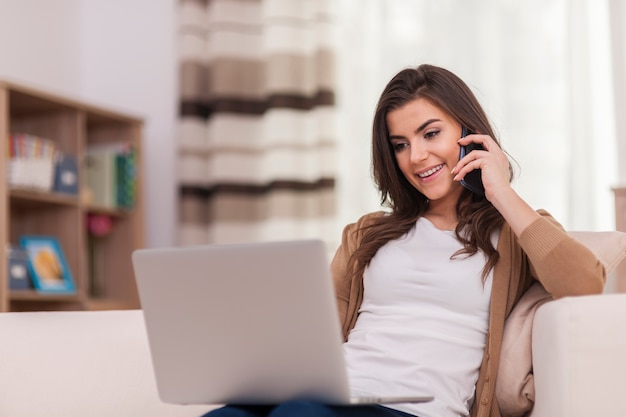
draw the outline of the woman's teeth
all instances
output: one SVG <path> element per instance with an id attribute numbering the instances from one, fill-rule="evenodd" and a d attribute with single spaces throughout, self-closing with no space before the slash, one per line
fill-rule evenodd
<path id="1" fill-rule="evenodd" d="M 443 164 L 426 171 L 417 175 L 421 178 L 425 178 L 429 176 L 442 169 L 443 168 Z"/>

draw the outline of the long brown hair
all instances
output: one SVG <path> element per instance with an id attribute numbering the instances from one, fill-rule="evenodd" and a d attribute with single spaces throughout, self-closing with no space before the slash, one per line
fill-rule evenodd
<path id="1" fill-rule="evenodd" d="M 356 233 L 362 233 L 361 243 L 350 259 L 349 270 L 361 275 L 378 249 L 391 240 L 397 239 L 404 235 L 412 228 L 419 217 L 423 215 L 428 205 L 428 199 L 409 183 L 399 168 L 388 135 L 387 114 L 418 98 L 425 98 L 448 114 L 459 123 L 472 131 L 490 136 L 500 145 L 485 113 L 472 91 L 461 79 L 448 70 L 430 65 L 422 65 L 416 68 L 404 69 L 392 78 L 383 91 L 377 106 L 373 123 L 372 148 L 373 177 L 380 193 L 382 205 L 392 210 L 386 215 L 377 217 Z M 465 188 L 456 206 L 458 221 L 455 231 L 456 237 L 464 246 L 453 257 L 464 254 L 470 256 L 481 250 L 487 255 L 487 261 L 482 273 L 483 281 L 500 258 L 491 240 L 492 233 L 500 228 L 505 220 L 486 198 L 477 196 Z M 513 170 L 509 164 L 510 178 L 513 179 Z"/>

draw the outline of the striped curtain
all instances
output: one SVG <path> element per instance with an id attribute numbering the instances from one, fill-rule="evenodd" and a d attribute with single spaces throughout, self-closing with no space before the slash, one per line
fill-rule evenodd
<path id="1" fill-rule="evenodd" d="M 179 185 L 179 244 L 183 245 L 306 238 L 318 237 L 328 241 L 336 240 L 335 219 L 336 124 L 335 115 L 333 24 L 330 0 L 183 0 L 179 3 L 180 79 L 180 106 L 178 159 Z"/>

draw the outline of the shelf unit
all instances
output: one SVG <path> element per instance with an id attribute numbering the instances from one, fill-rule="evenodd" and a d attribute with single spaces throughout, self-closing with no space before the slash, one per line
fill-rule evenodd
<path id="1" fill-rule="evenodd" d="M 3 166 L 0 172 L 0 312 L 11 311 L 122 309 L 140 308 L 131 261 L 131 251 L 143 246 L 143 215 L 141 189 L 141 156 L 142 120 L 138 118 L 50 94 L 10 82 L 0 81 L 0 136 L 4 145 Z M 60 151 L 76 156 L 78 163 L 79 194 L 75 195 L 16 188 L 7 183 L 7 149 L 9 136 L 13 133 L 26 133 L 52 140 Z M 21 235 L 54 235 L 60 242 L 76 286 L 76 292 L 70 295 L 46 294 L 31 290 L 9 290 L 7 245 L 17 245 Z M 136 202 L 131 210 L 119 210 L 93 206 L 84 198 L 86 151 L 89 145 L 123 143 L 133 146 L 137 154 L 137 167 Z M 107 214 L 114 219 L 112 232 L 101 240 L 102 287 L 96 297 L 90 287 L 90 262 L 86 218 L 89 213 Z"/>

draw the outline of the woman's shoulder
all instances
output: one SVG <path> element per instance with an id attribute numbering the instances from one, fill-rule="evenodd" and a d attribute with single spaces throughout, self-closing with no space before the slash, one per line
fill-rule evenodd
<path id="1" fill-rule="evenodd" d="M 343 240 L 345 244 L 347 241 L 351 241 L 354 243 L 360 241 L 361 236 L 363 231 L 377 222 L 381 217 L 388 215 L 388 213 L 382 210 L 367 213 L 358 218 L 357 220 L 344 226 L 343 233 Z"/>
<path id="2" fill-rule="evenodd" d="M 367 213 L 358 218 L 355 222 L 351 223 L 346 226 L 347 229 L 356 230 L 369 226 L 377 222 L 381 218 L 385 216 L 389 215 L 389 213 L 381 210 Z"/>
<path id="3" fill-rule="evenodd" d="M 358 220 L 357 223 L 366 224 L 373 222 L 377 219 L 382 218 L 380 217 L 388 216 L 390 213 L 386 211 L 380 210 L 379 210 L 362 215 Z"/>

